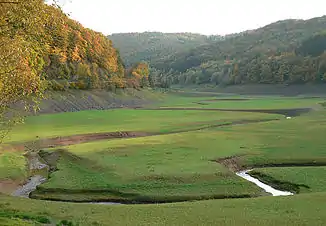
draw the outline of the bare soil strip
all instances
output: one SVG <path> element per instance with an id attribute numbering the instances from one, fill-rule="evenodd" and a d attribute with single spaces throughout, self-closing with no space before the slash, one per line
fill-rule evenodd
<path id="1" fill-rule="evenodd" d="M 130 132 L 126 131 L 122 132 L 117 132 L 95 133 L 87 134 L 73 135 L 71 136 L 59 137 L 44 139 L 39 140 L 35 141 L 26 142 L 21 144 L 14 144 L 15 149 L 18 150 L 25 150 L 26 147 L 34 148 L 50 148 L 55 147 L 72 145 L 90 142 L 93 141 L 104 140 L 117 139 L 128 138 L 143 137 L 152 135 L 154 135 L 149 133 L 143 132 Z"/>
<path id="2" fill-rule="evenodd" d="M 241 158 L 242 156 L 238 155 L 240 156 L 232 156 L 228 157 L 220 158 L 216 160 L 213 160 L 213 162 L 216 162 L 222 165 L 230 170 L 230 171 L 235 172 L 241 171 L 245 169 L 241 163 Z"/>
<path id="3" fill-rule="evenodd" d="M 8 194 L 8 195 L 12 193 L 12 191 L 13 191 L 22 184 L 24 183 L 24 181 L 20 181 L 16 180 L 15 182 L 15 180 L 5 179 L 6 180 L 1 180 L 0 183 L 0 189 L 1 193 Z"/>
<path id="4" fill-rule="evenodd" d="M 239 120 L 231 122 L 219 123 L 209 125 L 197 128 L 189 129 L 183 129 L 175 131 L 167 132 L 163 133 L 135 132 L 125 131 L 100 133 L 96 133 L 75 135 L 63 137 L 59 137 L 37 140 L 39 141 L 33 141 L 20 144 L 14 144 L 14 148 L 21 151 L 26 149 L 26 147 L 39 149 L 46 148 L 52 148 L 56 147 L 73 145 L 77 144 L 86 143 L 94 141 L 116 139 L 120 139 L 135 138 L 152 136 L 174 134 L 188 132 L 197 131 L 205 129 L 236 125 L 249 124 L 255 123 L 276 121 L 280 119 L 255 119 L 253 120 Z"/>

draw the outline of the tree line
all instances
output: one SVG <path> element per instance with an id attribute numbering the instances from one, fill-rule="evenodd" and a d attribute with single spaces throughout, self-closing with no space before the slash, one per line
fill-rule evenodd
<path id="1" fill-rule="evenodd" d="M 258 29 L 243 32 L 222 37 L 218 36 L 211 36 L 204 39 L 200 36 L 193 35 L 188 39 L 184 39 L 183 48 L 175 42 L 181 34 L 168 34 L 170 41 L 166 41 L 164 34 L 158 35 L 154 33 L 128 34 L 121 34 L 117 36 L 129 41 L 127 43 L 121 42 L 115 42 L 116 47 L 125 53 L 122 57 L 127 61 L 132 61 L 136 56 L 138 60 L 147 60 L 151 68 L 150 79 L 152 84 L 162 87 L 170 86 L 172 84 L 187 85 L 202 84 L 225 85 L 256 83 L 273 84 L 282 83 L 286 84 L 305 83 L 325 83 L 325 46 L 326 16 L 307 20 L 291 20 L 279 21 Z M 139 46 L 135 47 L 135 43 L 145 43 L 146 48 Z M 165 45 L 165 49 L 158 47 L 161 43 Z"/>

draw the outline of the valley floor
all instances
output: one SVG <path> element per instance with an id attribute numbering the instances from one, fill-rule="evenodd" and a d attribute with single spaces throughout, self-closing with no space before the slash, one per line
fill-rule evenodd
<path id="1" fill-rule="evenodd" d="M 121 109 L 84 111 L 34 116 L 27 119 L 26 123 L 15 128 L 6 139 L 0 150 L 0 199 L 0 221 L 5 225 L 20 225 L 48 223 L 58 223 L 80 225 L 323 225 L 326 221 L 323 213 L 326 189 L 322 182 L 326 159 L 324 135 L 326 131 L 326 111 L 323 106 L 325 97 L 293 96 L 295 97 L 234 95 L 209 92 L 180 92 L 160 96 L 160 103 Z M 292 192 L 296 195 L 289 197 L 272 197 L 255 185 L 236 175 L 237 170 L 256 168 L 249 174 L 276 188 Z M 32 175 L 41 175 L 48 179 L 30 194 L 31 200 L 8 196 Z M 128 205 L 75 204 L 67 202 L 116 202 L 134 204 Z M 31 167 L 36 155 L 45 166 L 38 169 Z M 311 207 L 307 212 L 307 202 Z M 57 202 L 44 200 L 66 201 Z"/>

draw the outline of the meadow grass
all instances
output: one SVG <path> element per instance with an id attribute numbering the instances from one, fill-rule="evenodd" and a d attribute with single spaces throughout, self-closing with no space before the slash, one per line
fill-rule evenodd
<path id="1" fill-rule="evenodd" d="M 264 195 L 262 191 L 254 185 L 237 176 L 227 168 L 214 160 L 237 155 L 239 166 L 246 168 L 276 164 L 304 164 L 311 163 L 326 164 L 324 135 L 326 131 L 326 115 L 324 110 L 317 111 L 288 120 L 279 115 L 255 113 L 196 111 L 168 111 L 117 109 L 106 111 L 89 111 L 38 116 L 28 118 L 25 124 L 15 128 L 6 142 L 20 142 L 39 138 L 111 131 L 141 131 L 163 133 L 156 136 L 128 139 L 101 141 L 64 147 L 56 166 L 58 170 L 52 173 L 48 181 L 40 186 L 33 196 L 37 198 L 83 201 L 95 200 L 138 201 L 164 202 Z M 0 220 L 23 225 L 25 220 L 10 214 L 14 212 L 23 214 L 28 213 L 37 216 L 48 216 L 56 223 L 62 220 L 70 220 L 81 225 L 322 225 L 326 222 L 325 211 L 325 193 L 312 193 L 292 197 L 221 200 L 158 205 L 116 206 L 59 203 L 15 198 L 0 195 Z M 165 102 L 156 106 L 184 106 L 206 108 L 269 109 L 276 108 L 313 107 L 321 100 L 313 99 L 269 97 L 245 101 L 232 101 L 210 102 L 206 105 L 193 104 L 213 97 L 174 97 L 167 95 Z M 299 176 L 294 175 L 296 168 L 260 169 L 255 170 L 280 181 L 286 181 L 292 184 L 305 184 L 310 187 L 301 192 L 319 192 L 324 184 L 318 180 L 323 177 L 323 167 L 297 168 Z M 0 157 L 5 166 L 1 175 L 17 178 L 22 172 L 8 169 L 19 169 L 24 164 L 14 161 L 7 161 L 8 157 Z M 209 128 L 204 127 L 249 119 L 282 119 L 277 121 Z M 315 174 L 304 183 L 305 173 Z M 56 149 L 47 149 L 46 153 L 55 153 Z M 307 212 L 306 203 L 310 203 L 311 207 Z M 186 132 L 197 128 L 202 130 Z M 17 153 L 12 159 L 22 154 Z M 36 217 L 28 219 L 34 221 Z"/>
<path id="2" fill-rule="evenodd" d="M 131 130 L 142 131 L 157 131 L 158 128 L 168 130 L 173 127 L 180 126 L 184 123 L 188 124 L 203 122 L 209 123 L 222 117 L 235 118 L 239 116 L 233 112 L 223 113 L 224 112 L 183 111 L 166 111 L 162 112 L 158 111 L 126 109 L 112 109 L 103 111 L 87 111 L 53 114 L 28 117 L 23 125 L 18 126 L 10 133 L 5 142 L 24 141 L 47 137 L 60 136 L 64 136 L 76 134 L 115 131 Z M 249 97 L 251 99 L 243 101 L 208 101 L 216 98 L 202 96 L 196 97 L 188 97 L 169 94 L 165 96 L 164 100 L 154 106 L 172 107 L 183 106 L 183 107 L 214 108 L 241 109 L 266 109 L 306 107 L 316 106 L 317 103 L 323 102 L 322 98 L 295 98 L 273 97 Z M 218 98 L 239 99 L 246 99 L 247 97 L 232 95 L 234 96 L 218 96 Z M 198 105 L 197 102 L 205 103 L 207 105 Z"/>
<path id="3" fill-rule="evenodd" d="M 83 190 L 88 198 L 87 190 L 110 190 L 147 196 L 150 200 L 157 199 L 161 201 L 175 199 L 196 199 L 229 196 L 253 196 L 262 194 L 261 190 L 250 183 L 238 177 L 223 166 L 214 161 L 221 157 L 247 153 L 242 148 L 256 141 L 254 140 L 244 139 L 240 136 L 229 136 L 220 131 L 203 130 L 199 132 L 191 132 L 132 139 L 104 141 L 70 146 L 65 149 L 75 157 L 67 155 L 61 158 L 57 166 L 59 170 L 52 174 L 48 182 L 41 186 L 41 194 L 47 189 L 60 189 Z M 108 191 L 107 197 L 111 197 Z"/>
<path id="4" fill-rule="evenodd" d="M 14 226 L 12 225 L 19 226 L 30 226 L 41 225 L 37 223 L 39 222 L 29 220 L 25 220 L 17 218 L 9 217 L 0 217 L 0 222 L 2 226 Z"/>
<path id="5" fill-rule="evenodd" d="M 24 180 L 27 175 L 26 169 L 27 169 L 26 163 L 27 164 L 25 157 L 19 152 L 0 152 L 0 180 L 16 180 L 20 181 Z"/>
<path id="6" fill-rule="evenodd" d="M 0 212 L 8 213 L 17 212 L 36 216 L 41 215 L 49 216 L 53 222 L 58 222 L 62 220 L 72 221 L 75 225 L 130 225 L 134 226 L 149 225 L 209 225 L 256 226 L 264 225 L 269 226 L 280 225 L 299 226 L 324 225 L 326 221 L 326 215 L 324 214 L 326 210 L 326 197 L 325 193 L 313 193 L 311 194 L 298 195 L 290 197 L 266 197 L 250 199 L 212 200 L 207 201 L 152 205 L 133 205 L 111 206 L 88 204 L 78 204 L 21 199 L 0 195 Z"/>
<path id="7" fill-rule="evenodd" d="M 319 164 L 326 163 L 326 150 L 324 134 L 326 133 L 326 110 L 321 111 L 314 112 L 287 120 L 276 121 L 272 123 L 264 124 L 249 124 L 244 127 L 226 127 L 225 132 L 245 134 L 243 135 L 247 137 L 255 137 L 260 141 L 250 148 L 255 152 L 255 155 L 249 155 L 244 158 L 246 166 L 254 166 L 274 164 L 297 164 L 314 163 Z"/>
<path id="8" fill-rule="evenodd" d="M 48 137 L 65 136 L 77 134 L 102 132 L 125 131 L 145 131 L 150 132 L 163 130 L 168 131 L 187 125 L 203 123 L 208 124 L 216 120 L 222 119 L 235 119 L 240 115 L 234 112 L 228 112 L 190 111 L 166 111 L 123 109 L 113 109 L 104 111 L 86 111 L 35 116 L 27 118 L 25 124 L 16 127 L 9 135 L 5 141 L 5 143 L 32 140 Z M 165 100 L 156 106 L 163 107 L 176 107 L 180 106 L 187 107 L 195 107 L 200 109 L 211 108 L 242 109 L 266 109 L 306 107 L 315 107 L 317 103 L 322 102 L 322 99 L 313 98 L 309 99 L 297 98 L 284 98 L 278 97 L 258 98 L 245 101 L 222 101 L 218 102 L 208 101 L 204 103 L 208 105 L 199 105 L 193 102 L 199 102 L 213 98 L 203 97 L 186 97 L 171 95 L 166 95 Z M 247 116 L 252 117 L 259 116 L 248 112 Z M 230 98 L 239 98 L 237 95 Z"/>
<path id="9" fill-rule="evenodd" d="M 230 126 L 206 129 L 198 131 L 131 139 L 103 141 L 69 146 L 65 150 L 80 158 L 62 158 L 58 165 L 58 171 L 53 173 L 49 181 L 41 186 L 43 194 L 46 189 L 66 189 L 87 191 L 96 189 L 129 193 L 145 196 L 149 199 L 159 198 L 160 200 L 184 197 L 196 199 L 199 197 L 257 195 L 263 193 L 248 182 L 243 180 L 223 166 L 213 161 L 222 158 L 230 156 L 239 156 L 239 165 L 245 168 L 271 164 L 294 164 L 319 163 L 326 164 L 323 133 L 326 129 L 323 120 L 325 113 L 321 111 L 289 120 L 285 120 L 244 125 Z M 308 130 L 309 136 L 305 135 Z M 300 129 L 304 126 L 305 130 Z"/>
<path id="10" fill-rule="evenodd" d="M 321 166 L 319 167 L 285 167 L 269 168 L 265 168 L 255 169 L 252 173 L 260 179 L 270 184 L 271 180 L 269 179 L 274 179 L 274 183 L 275 187 L 287 189 L 291 190 L 296 193 L 319 192 L 326 192 L 326 181 L 324 180 L 326 173 L 326 167 Z"/>
<path id="11" fill-rule="evenodd" d="M 196 96 L 189 96 L 191 97 L 176 94 L 166 95 L 164 101 L 152 106 L 165 107 L 188 107 L 207 108 L 242 109 L 278 109 L 299 108 L 312 107 L 324 102 L 325 102 L 325 98 L 305 98 L 291 97 L 269 96 L 250 96 L 236 95 L 214 94 L 217 96 L 208 96 L 206 97 L 202 95 Z M 222 100 L 227 98 L 229 101 Z"/>
<path id="12" fill-rule="evenodd" d="M 310 107 L 315 106 L 320 103 L 324 101 L 325 100 L 320 98 L 312 99 L 287 98 L 282 97 L 284 98 L 262 98 L 250 99 L 243 101 L 204 101 L 200 103 L 204 103 L 207 105 L 201 105 L 203 109 L 204 108 L 215 108 L 238 109 L 284 109 L 295 108 Z"/>
<path id="13" fill-rule="evenodd" d="M 191 111 L 166 111 L 144 110 L 122 109 L 114 109 L 116 110 L 98 111 L 85 111 L 68 113 L 41 115 L 27 118 L 26 123 L 16 127 L 8 136 L 6 142 L 19 142 L 41 138 L 60 136 L 65 136 L 79 134 L 104 132 L 127 131 L 158 132 L 168 132 L 177 131 L 181 129 L 199 127 L 206 125 L 243 119 L 265 118 L 280 118 L 282 116 L 261 114 L 228 112 Z"/>

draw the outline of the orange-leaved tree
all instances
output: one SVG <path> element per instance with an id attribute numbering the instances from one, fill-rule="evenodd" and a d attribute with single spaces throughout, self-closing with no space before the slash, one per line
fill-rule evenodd
<path id="1" fill-rule="evenodd" d="M 37 100 L 42 96 L 44 90 L 42 84 L 41 73 L 45 63 L 43 59 L 44 52 L 48 51 L 45 35 L 44 37 L 45 22 L 50 19 L 46 13 L 46 6 L 42 0 L 0 0 L 0 138 L 3 138 L 8 130 L 9 127 L 22 118 L 16 116 L 21 114 L 21 110 L 14 109 L 21 109 L 22 103 L 26 112 L 35 108 Z"/>
<path id="2" fill-rule="evenodd" d="M 133 82 L 131 83 L 135 84 L 139 84 L 137 85 L 141 87 L 148 86 L 149 84 L 148 80 L 149 76 L 149 67 L 147 63 L 145 62 L 141 62 L 139 63 L 134 65 L 129 71 L 131 71 L 128 73 L 131 73 L 130 78 Z M 133 87 L 136 88 L 138 87 Z"/>

